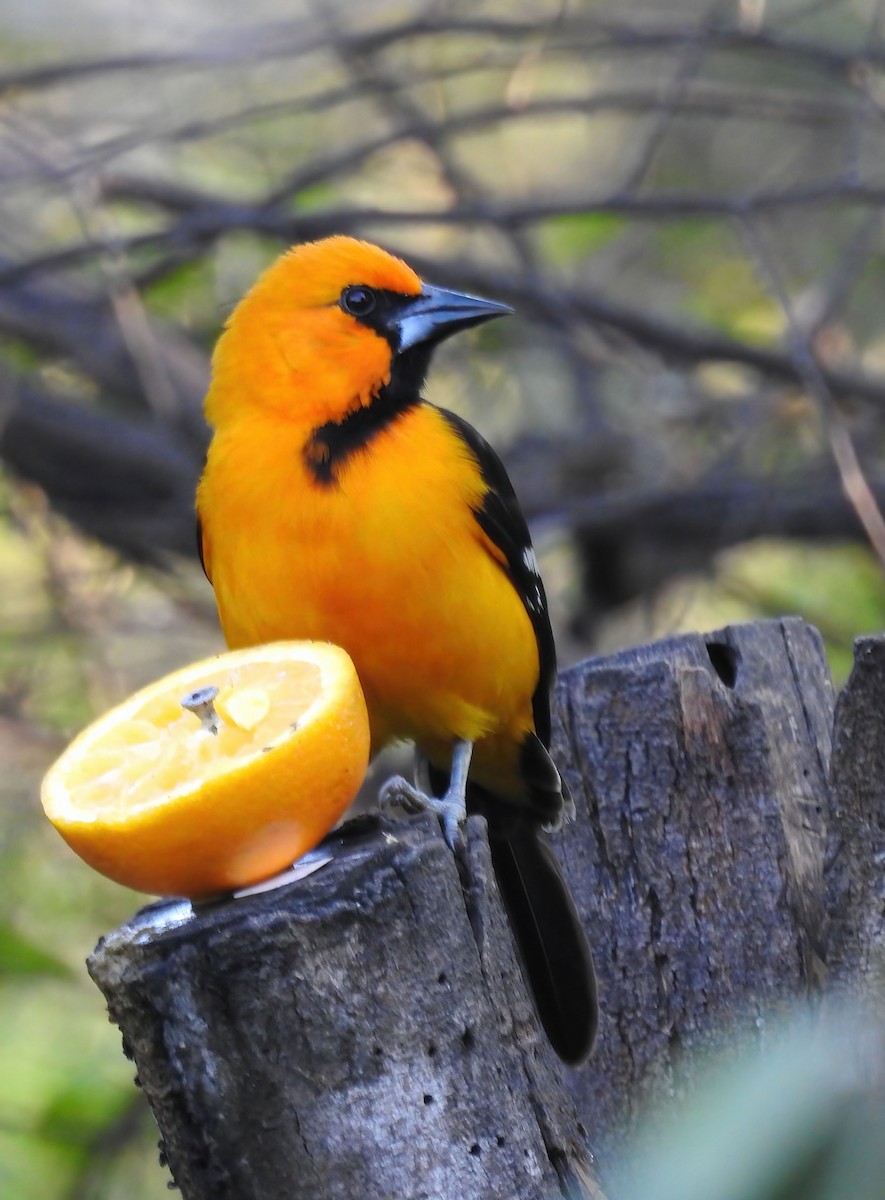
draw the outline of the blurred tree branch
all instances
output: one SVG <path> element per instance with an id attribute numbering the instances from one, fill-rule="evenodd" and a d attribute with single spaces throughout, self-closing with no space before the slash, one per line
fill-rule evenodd
<path id="1" fill-rule="evenodd" d="M 489 370 L 495 349 L 508 359 L 494 377 L 538 426 L 537 437 L 511 437 L 509 462 L 530 514 L 560 522 L 576 539 L 584 565 L 585 619 L 658 586 L 676 572 L 705 566 L 719 548 L 759 535 L 863 538 L 832 467 L 827 413 L 861 451 L 856 467 L 881 505 L 885 371 L 875 314 L 885 297 L 882 235 L 885 55 L 876 12 L 860 0 L 769 11 L 763 6 L 697 3 L 694 19 L 603 5 L 548 8 L 539 2 L 512 19 L 457 5 L 388 12 L 381 3 L 357 25 L 344 7 L 215 34 L 177 49 L 23 65 L 0 74 L 0 177 L 6 186 L 0 268 L 0 335 L 7 350 L 0 415 L 0 453 L 13 472 L 38 482 L 71 520 L 126 553 L 155 561 L 190 552 L 191 497 L 206 438 L 200 411 L 209 348 L 226 307 L 251 279 L 247 268 L 228 291 L 219 287 L 219 265 L 245 235 L 261 262 L 286 243 L 343 232 L 382 240 L 430 277 L 501 297 L 517 306 L 522 323 L 481 343 Z M 481 426 L 489 390 L 472 367 L 445 366 Z M 752 222 L 756 251 L 741 237 Z M 129 104 L 132 88 L 152 103 Z"/>

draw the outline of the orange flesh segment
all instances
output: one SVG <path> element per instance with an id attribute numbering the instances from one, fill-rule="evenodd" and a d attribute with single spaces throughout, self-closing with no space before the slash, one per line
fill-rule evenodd
<path id="1" fill-rule="evenodd" d="M 129 721 L 112 727 L 71 769 L 68 779 L 70 803 L 88 819 L 104 819 L 162 802 L 179 787 L 191 791 L 195 777 L 204 780 L 234 769 L 256 754 L 262 753 L 296 726 L 321 694 L 322 681 L 320 667 L 309 662 L 279 664 L 259 661 L 246 664 L 228 673 L 214 702 L 221 726 L 217 735 L 203 729 L 199 717 L 181 707 L 181 697 L 166 695 L 150 698 Z M 193 690 L 219 683 L 210 670 L 188 682 Z"/>

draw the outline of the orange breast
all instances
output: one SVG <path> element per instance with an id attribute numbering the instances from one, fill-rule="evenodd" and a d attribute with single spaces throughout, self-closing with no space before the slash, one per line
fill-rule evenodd
<path id="1" fill-rule="evenodd" d="M 318 485 L 303 461 L 304 430 L 253 417 L 215 436 L 198 497 L 210 568 L 223 628 L 230 647 L 285 638 L 313 638 L 341 644 L 354 660 L 367 697 L 375 748 L 394 737 L 412 738 L 434 758 L 454 738 L 516 741 L 532 725 L 531 699 L 539 673 L 537 648 L 529 617 L 500 564 L 490 554 L 470 508 L 481 501 L 482 485 L 471 458 L 435 408 L 421 404 L 396 421 L 345 462 L 334 485 Z"/>

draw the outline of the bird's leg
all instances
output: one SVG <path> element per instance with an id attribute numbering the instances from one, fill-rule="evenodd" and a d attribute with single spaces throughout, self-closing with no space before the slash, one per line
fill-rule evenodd
<path id="1" fill-rule="evenodd" d="M 458 739 L 453 746 L 451 772 L 449 786 L 444 796 L 436 797 L 412 785 L 400 776 L 395 777 L 388 781 L 381 790 L 380 799 L 382 806 L 397 802 L 410 811 L 432 810 L 440 817 L 446 842 L 453 851 L 460 837 L 460 828 L 466 818 L 466 792 L 468 773 L 473 750 L 473 742 Z"/>
<path id="2" fill-rule="evenodd" d="M 433 806 L 442 820 L 444 836 L 450 848 L 454 850 L 456 844 L 460 837 L 461 827 L 466 820 L 466 791 L 469 768 L 473 751 L 473 742 L 460 739 L 453 744 L 452 763 L 449 786 L 444 796 L 436 801 Z"/>

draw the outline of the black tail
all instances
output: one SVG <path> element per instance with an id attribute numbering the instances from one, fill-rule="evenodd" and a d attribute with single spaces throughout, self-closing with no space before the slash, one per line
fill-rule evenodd
<path id="1" fill-rule="evenodd" d="M 556 1053 L 566 1064 L 577 1065 L 585 1060 L 593 1047 L 598 1021 L 596 981 L 590 948 L 560 866 L 539 825 L 545 821 L 553 823 L 573 805 L 545 746 L 535 735 L 527 735 L 522 747 L 521 768 L 531 790 L 531 806 L 508 803 L 477 784 L 469 781 L 467 791 L 468 811 L 484 815 L 488 822 L 493 869 L 541 1023 Z M 447 775 L 418 753 L 419 779 L 424 779 L 438 795 L 447 784 Z"/>
<path id="2" fill-rule="evenodd" d="M 490 843 L 495 874 L 542 1025 L 556 1053 L 568 1064 L 577 1065 L 587 1058 L 592 1048 L 598 1023 L 596 984 L 590 949 L 558 861 L 540 830 L 528 823 L 508 828 L 506 835 L 496 834 L 493 826 L 490 830 Z"/>

